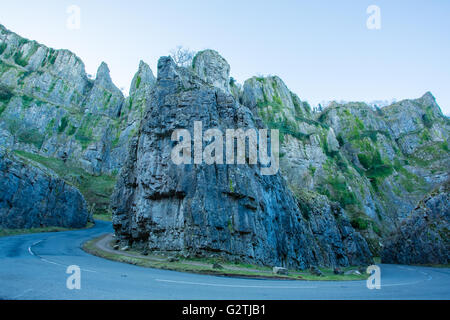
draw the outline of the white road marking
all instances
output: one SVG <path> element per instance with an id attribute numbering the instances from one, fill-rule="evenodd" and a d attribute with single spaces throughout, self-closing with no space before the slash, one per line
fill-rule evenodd
<path id="1" fill-rule="evenodd" d="M 28 251 L 31 255 L 35 256 L 35 255 L 31 248 L 32 247 L 43 241 L 44 240 L 40 240 L 34 243 L 30 246 L 28 247 Z"/>
<path id="2" fill-rule="evenodd" d="M 33 291 L 32 289 L 28 289 L 26 290 L 22 293 L 11 298 L 11 300 L 13 300 L 18 299 L 18 298 L 23 296 L 27 293 Z"/>
<path id="3" fill-rule="evenodd" d="M 61 264 L 57 262 L 52 261 L 44 258 L 36 254 L 32 251 L 32 247 L 42 242 L 44 240 L 39 240 L 28 247 L 28 252 L 31 253 L 29 254 L 38 258 L 42 261 L 47 263 L 56 265 L 61 266 L 66 268 L 69 266 L 67 265 Z M 86 269 L 81 268 L 81 270 L 86 272 L 97 273 L 97 271 Z"/>

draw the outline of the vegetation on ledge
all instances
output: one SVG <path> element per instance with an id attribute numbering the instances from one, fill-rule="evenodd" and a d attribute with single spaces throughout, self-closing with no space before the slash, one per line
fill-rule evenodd
<path id="1" fill-rule="evenodd" d="M 116 181 L 116 177 L 114 176 L 105 175 L 95 176 L 88 173 L 84 170 L 68 162 L 64 162 L 63 160 L 54 158 L 49 158 L 39 155 L 17 150 L 14 152 L 23 158 L 37 162 L 57 173 L 62 179 L 78 188 L 86 200 L 91 212 L 97 215 L 101 215 L 105 218 L 99 220 L 109 220 L 110 214 L 108 210 L 109 206 L 109 200 L 114 188 Z"/>

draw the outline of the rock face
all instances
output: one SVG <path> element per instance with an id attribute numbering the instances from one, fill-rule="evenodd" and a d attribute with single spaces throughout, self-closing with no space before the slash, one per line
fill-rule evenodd
<path id="1" fill-rule="evenodd" d="M 157 80 L 138 133 L 131 143 L 128 158 L 122 170 L 112 199 L 113 223 L 116 235 L 123 245 L 131 245 L 137 248 L 185 255 L 208 256 L 214 255 L 253 263 L 305 269 L 311 265 L 332 265 L 367 264 L 371 263 L 371 256 L 365 241 L 349 224 L 341 210 L 331 208 L 324 197 L 315 201 L 322 203 L 321 209 L 301 209 L 279 174 L 268 176 L 261 175 L 259 165 L 242 165 L 208 164 L 175 165 L 171 159 L 172 143 L 171 136 L 175 129 L 187 129 L 192 133 L 195 121 L 201 121 L 204 129 L 217 128 L 223 131 L 230 128 L 260 128 L 263 124 L 249 109 L 239 104 L 232 94 L 223 89 L 222 84 L 216 87 L 204 82 L 204 74 L 198 75 L 189 69 L 177 67 L 169 56 L 159 59 Z M 217 72 L 221 75 L 228 74 L 228 64 L 223 63 Z"/>
<path id="2" fill-rule="evenodd" d="M 27 163 L 10 153 L 0 146 L 0 228 L 26 228 L 55 226 L 71 228 L 81 228 L 86 226 L 89 216 L 84 199 L 79 191 L 59 178 L 47 169 Z"/>
<path id="3" fill-rule="evenodd" d="M 221 255 L 276 265 L 281 263 L 303 267 L 309 264 L 364 264 L 368 255 L 366 243 L 353 228 L 361 232 L 373 253 L 379 255 L 381 239 L 398 229 L 421 198 L 450 177 L 450 120 L 444 116 L 431 93 L 417 99 L 401 101 L 380 109 L 365 103 L 331 103 L 326 109 L 314 110 L 289 89 L 278 76 L 253 77 L 241 85 L 231 78 L 229 63 L 214 50 L 201 51 L 195 57 L 191 68 L 177 68 L 167 59 L 161 59 L 157 81 L 148 65 L 141 61 L 127 97 L 113 84 L 106 63 L 100 64 L 95 79 L 86 73 L 83 62 L 69 50 L 55 50 L 21 37 L 0 25 L 0 146 L 53 160 L 58 159 L 111 183 L 125 164 L 113 203 L 116 211 L 115 226 L 123 241 L 162 250 L 196 254 L 216 252 Z M 269 127 L 280 131 L 280 167 L 284 178 L 259 176 L 257 168 L 245 166 L 234 168 L 222 165 L 212 166 L 193 165 L 180 168 L 169 164 L 169 151 L 173 144 L 167 135 L 175 128 L 192 128 L 195 120 L 203 121 L 204 128 Z M 90 206 L 105 211 L 109 193 L 99 202 L 96 194 L 91 198 L 85 194 Z"/>
<path id="4" fill-rule="evenodd" d="M 89 173 L 97 175 L 117 173 L 122 166 L 131 136 L 136 133 L 136 129 L 142 114 L 145 93 L 155 82 L 150 68 L 142 62 L 135 77 L 134 86 L 129 98 L 125 98 L 120 90 L 113 84 L 106 63 L 100 64 L 94 81 L 86 74 L 83 62 L 74 54 L 67 50 L 55 50 L 21 37 L 0 25 L 0 141 L 5 147 L 36 153 L 48 157 L 73 160 Z"/>
<path id="5" fill-rule="evenodd" d="M 340 167 L 341 182 L 345 182 L 354 199 L 347 207 L 355 212 L 355 224 L 365 228 L 367 237 L 373 237 L 375 233 L 382 237 L 390 233 L 408 214 L 419 200 L 449 177 L 450 159 L 449 145 L 450 121 L 442 113 L 434 98 L 429 92 L 422 97 L 414 100 L 405 100 L 380 109 L 375 109 L 363 103 L 333 104 L 320 114 L 319 120 L 333 129 L 339 142 L 339 151 L 343 159 L 348 160 L 348 165 Z M 339 156 L 335 153 L 330 156 L 339 165 Z M 336 183 L 331 191 L 340 190 Z"/>
<path id="6" fill-rule="evenodd" d="M 230 67 L 228 63 L 224 58 L 219 55 L 219 53 L 213 50 L 205 50 L 196 54 L 193 61 L 193 68 L 199 77 L 207 83 L 228 92 L 230 91 L 229 78 L 230 71 Z"/>
<path id="7" fill-rule="evenodd" d="M 450 260 L 450 182 L 450 180 L 438 188 L 430 195 L 421 201 L 406 220 L 401 225 L 391 237 L 385 240 L 381 258 L 383 263 L 414 264 L 448 264 Z"/>
<path id="8" fill-rule="evenodd" d="M 362 232 L 368 241 L 373 252 L 379 254 L 381 238 L 395 229 L 397 224 L 412 210 L 417 202 L 428 192 L 447 179 L 450 167 L 450 154 L 449 150 L 450 122 L 442 113 L 433 96 L 429 92 L 419 99 L 406 100 L 378 109 L 363 103 L 330 104 L 324 111 L 312 112 L 308 104 L 302 101 L 288 89 L 279 77 L 255 77 L 245 81 L 242 91 L 236 86 L 231 87 L 238 92 L 233 94 L 255 114 L 259 115 L 269 128 L 278 128 L 281 133 L 280 164 L 282 172 L 291 188 L 312 190 L 324 195 L 329 199 L 340 203 L 350 217 L 351 224 Z"/>

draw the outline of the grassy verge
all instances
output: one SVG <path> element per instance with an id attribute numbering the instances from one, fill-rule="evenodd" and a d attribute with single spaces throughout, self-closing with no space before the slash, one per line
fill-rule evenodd
<path id="1" fill-rule="evenodd" d="M 57 232 L 66 231 L 81 230 L 79 229 L 75 229 L 59 227 L 44 227 L 40 228 L 18 229 L 0 229 L 0 237 L 4 237 L 17 235 L 28 234 L 38 233 Z M 90 228 L 94 226 L 94 224 L 90 222 L 89 222 L 85 228 L 82 229 L 85 229 Z"/>
<path id="2" fill-rule="evenodd" d="M 331 269 L 320 268 L 324 275 L 319 277 L 311 274 L 307 271 L 296 271 L 290 270 L 288 275 L 274 275 L 271 268 L 253 265 L 243 264 L 229 263 L 212 259 L 186 259 L 180 258 L 180 261 L 169 262 L 166 256 L 149 255 L 145 256 L 136 251 L 130 250 L 125 252 L 119 251 L 112 252 L 102 249 L 97 245 L 105 236 L 100 237 L 83 243 L 83 249 L 89 253 L 103 258 L 120 262 L 127 263 L 144 267 L 203 274 L 237 277 L 271 279 L 296 280 L 342 280 L 365 280 L 369 276 L 365 274 L 357 275 L 335 275 Z M 213 269 L 212 264 L 216 262 L 224 268 L 220 269 Z M 343 268 L 344 271 L 355 268 L 348 268 Z M 111 242 L 108 246 L 111 248 Z"/>
<path id="3" fill-rule="evenodd" d="M 97 213 L 93 214 L 93 216 L 94 220 L 98 220 L 111 222 L 112 220 L 112 216 L 111 214 L 106 212 L 107 213 Z"/>

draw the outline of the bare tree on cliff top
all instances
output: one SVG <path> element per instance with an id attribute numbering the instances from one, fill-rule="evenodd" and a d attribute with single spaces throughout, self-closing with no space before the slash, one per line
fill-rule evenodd
<path id="1" fill-rule="evenodd" d="M 195 53 L 195 52 L 181 46 L 178 46 L 170 51 L 170 55 L 174 61 L 178 66 L 188 67 L 191 66 Z"/>

